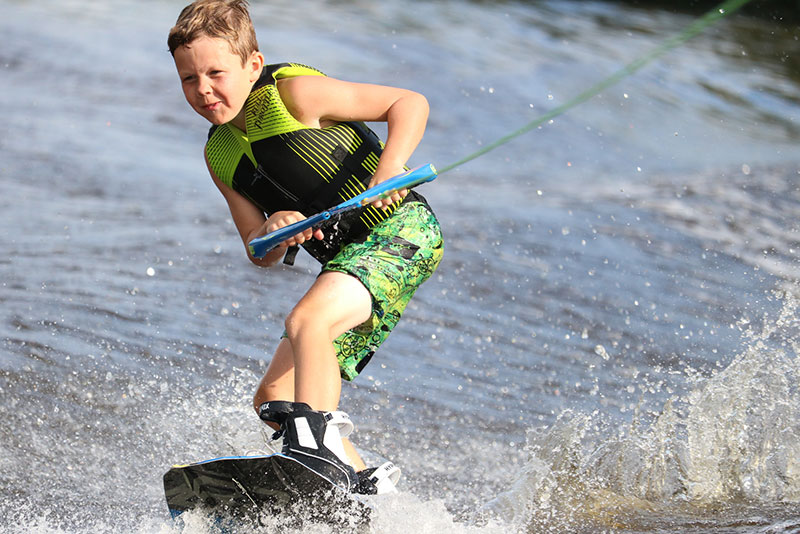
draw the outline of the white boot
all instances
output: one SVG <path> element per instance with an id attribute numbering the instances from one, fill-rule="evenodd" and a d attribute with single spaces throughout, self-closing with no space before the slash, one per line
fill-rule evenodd
<path id="1" fill-rule="evenodd" d="M 294 403 L 283 401 L 273 401 L 260 405 L 259 414 L 263 420 L 279 423 L 283 436 L 282 454 L 294 458 L 333 484 L 348 492 L 353 491 L 358 483 L 358 478 L 344 450 L 342 439 L 352 431 L 353 425 L 348 416 L 342 412 L 323 412 L 311 410 L 309 406 L 303 403 Z"/>
<path id="2" fill-rule="evenodd" d="M 358 472 L 359 483 L 355 491 L 360 494 L 369 495 L 379 495 L 391 493 L 397 493 L 396 485 L 401 475 L 401 470 L 391 462 L 387 462 L 376 468 L 369 468 Z"/>

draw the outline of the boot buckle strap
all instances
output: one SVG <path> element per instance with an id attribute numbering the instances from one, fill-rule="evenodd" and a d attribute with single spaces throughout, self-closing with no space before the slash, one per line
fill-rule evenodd
<path id="1" fill-rule="evenodd" d="M 325 417 L 327 424 L 331 424 L 337 427 L 339 431 L 340 437 L 345 438 L 354 430 L 354 425 L 347 414 L 341 411 L 334 411 L 332 412 L 326 412 Z"/>

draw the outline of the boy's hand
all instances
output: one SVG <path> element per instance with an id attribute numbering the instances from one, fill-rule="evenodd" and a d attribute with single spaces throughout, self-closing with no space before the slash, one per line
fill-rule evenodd
<path id="1" fill-rule="evenodd" d="M 295 211 L 278 211 L 270 216 L 264 224 L 262 228 L 263 232 L 259 235 L 265 235 L 289 225 L 307 218 L 302 213 Z M 286 240 L 276 247 L 285 249 L 290 246 L 300 245 L 305 242 L 313 238 L 321 240 L 324 239 L 324 233 L 319 229 L 310 228 Z"/>
<path id="2" fill-rule="evenodd" d="M 377 209 L 385 209 L 391 206 L 393 203 L 398 202 L 404 198 L 408 193 L 408 189 L 403 189 L 393 193 L 385 198 L 376 200 L 371 205 Z M 400 167 L 401 168 L 390 171 L 383 171 L 380 167 L 373 176 L 368 186 L 371 188 L 383 182 L 388 179 L 403 173 L 406 172 L 404 168 Z"/>

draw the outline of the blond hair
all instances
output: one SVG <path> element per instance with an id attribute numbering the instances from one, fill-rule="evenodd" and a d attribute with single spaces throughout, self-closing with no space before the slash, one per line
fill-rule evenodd
<path id="1" fill-rule="evenodd" d="M 186 46 L 201 36 L 224 39 L 229 43 L 232 53 L 241 57 L 243 66 L 252 53 L 259 50 L 254 28 L 248 10 L 248 0 L 198 0 L 182 9 L 174 27 L 170 30 L 168 38 L 168 45 L 170 53 L 174 56 L 175 50 L 181 46 Z"/>

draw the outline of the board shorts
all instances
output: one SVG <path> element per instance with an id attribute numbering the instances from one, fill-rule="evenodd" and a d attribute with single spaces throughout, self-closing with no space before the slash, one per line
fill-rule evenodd
<path id="1" fill-rule="evenodd" d="M 346 244 L 335 257 L 323 266 L 322 271 L 334 271 L 349 274 L 360 280 L 372 296 L 372 315 L 368 320 L 338 337 L 334 342 L 342 378 L 349 381 L 354 379 L 363 369 L 396 325 L 417 288 L 431 276 L 439 264 L 443 255 L 443 241 L 439 223 L 427 204 L 420 202 L 403 203 L 392 216 L 373 227 L 363 240 Z"/>

